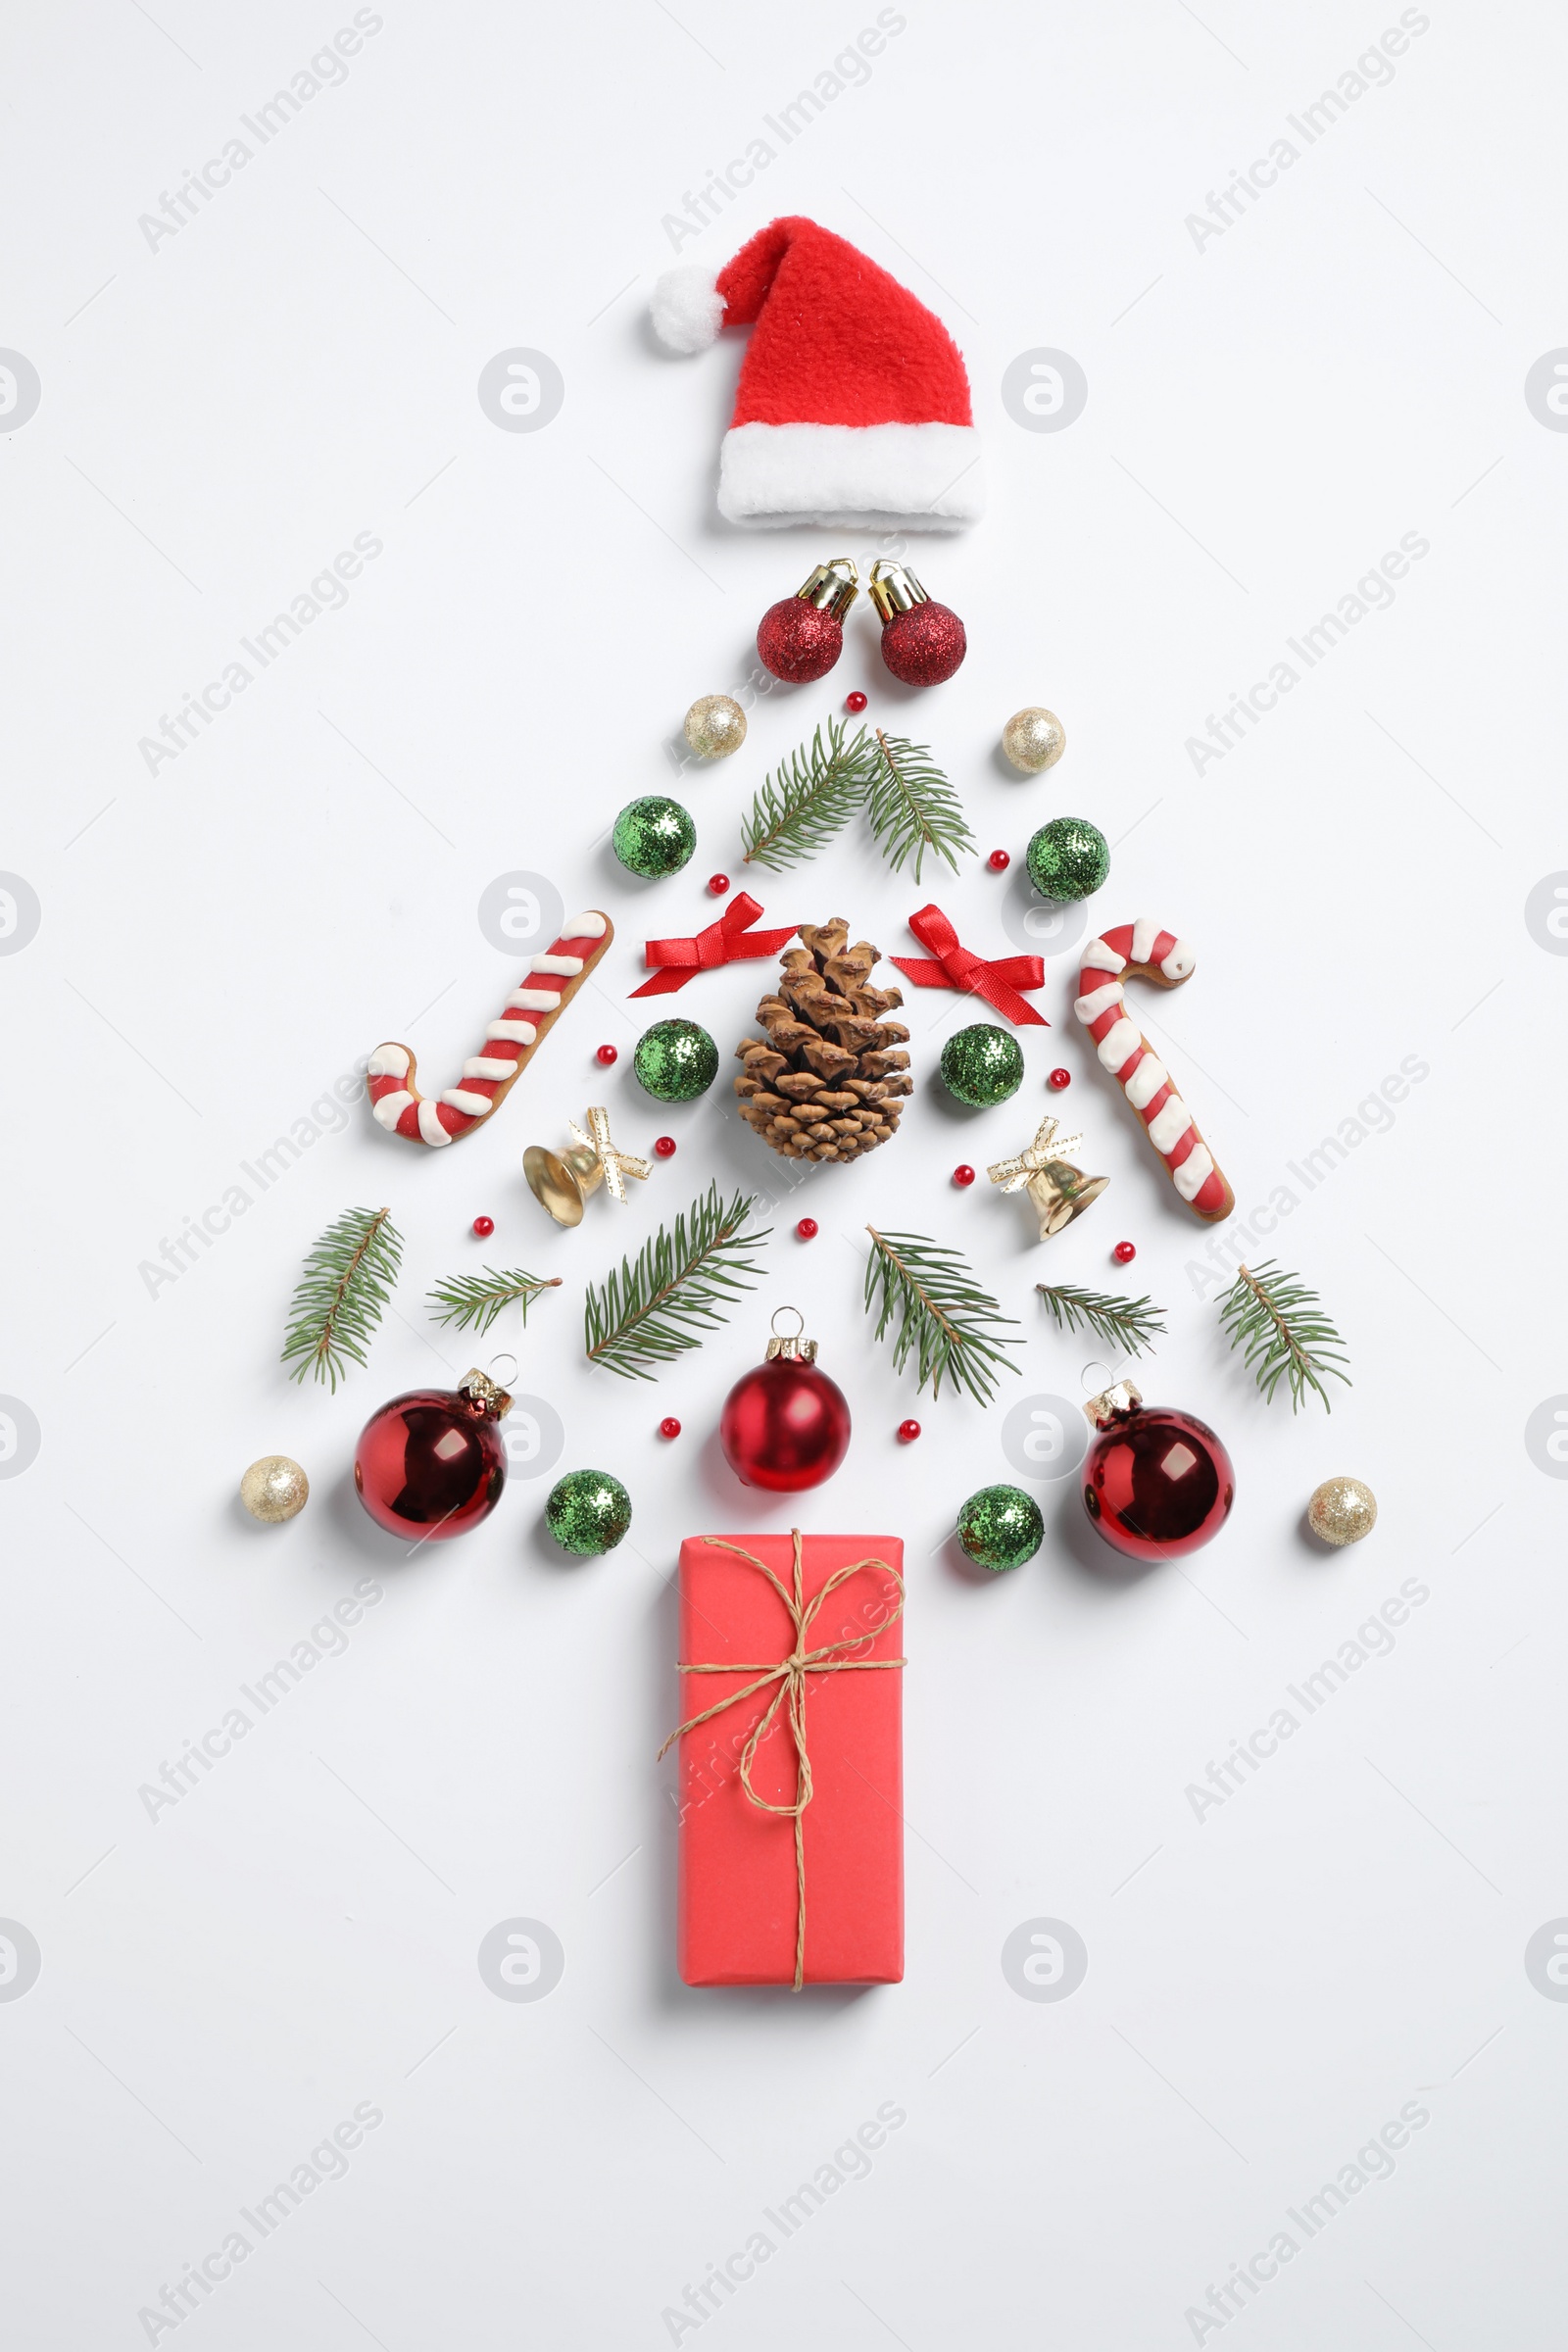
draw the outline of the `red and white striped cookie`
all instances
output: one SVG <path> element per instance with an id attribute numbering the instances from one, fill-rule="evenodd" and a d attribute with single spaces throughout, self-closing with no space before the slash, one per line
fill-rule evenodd
<path id="1" fill-rule="evenodd" d="M 387 1131 L 439 1148 L 479 1126 L 501 1102 L 548 1030 L 607 952 L 613 937 L 612 923 L 603 911 L 587 911 L 571 917 L 548 952 L 531 957 L 523 982 L 508 997 L 502 1017 L 487 1025 L 483 1054 L 464 1061 L 461 1085 L 434 1098 L 421 1097 L 416 1086 L 416 1061 L 412 1052 L 400 1043 L 384 1043 L 375 1050 L 368 1062 L 368 1090 L 374 1117 Z"/>
<path id="2" fill-rule="evenodd" d="M 1074 1010 L 1095 1043 L 1101 1063 L 1116 1077 L 1160 1156 L 1179 1196 L 1203 1219 L 1217 1222 L 1229 1216 L 1236 1206 L 1233 1191 L 1214 1161 L 1165 1067 L 1125 1011 L 1123 981 L 1139 977 L 1166 989 L 1184 984 L 1195 968 L 1196 958 L 1190 947 L 1147 917 L 1109 930 L 1085 951 Z"/>

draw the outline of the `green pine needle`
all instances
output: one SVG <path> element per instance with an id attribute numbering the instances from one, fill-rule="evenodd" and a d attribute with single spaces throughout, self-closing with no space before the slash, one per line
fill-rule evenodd
<path id="1" fill-rule="evenodd" d="M 939 1396 L 944 1378 L 985 1405 L 994 1399 L 998 1369 L 1018 1373 L 1021 1367 L 1003 1351 L 1022 1343 L 995 1336 L 997 1327 L 1013 1321 L 1001 1315 L 1000 1304 L 976 1284 L 967 1264 L 957 1252 L 919 1235 L 881 1232 L 867 1225 L 873 1247 L 867 1263 L 864 1298 L 867 1313 L 879 1306 L 876 1338 L 884 1338 L 896 1314 L 900 1323 L 894 1342 L 894 1369 L 902 1370 L 912 1351 L 917 1354 L 920 1390 L 930 1381 L 933 1396 Z"/>
<path id="2" fill-rule="evenodd" d="M 744 859 L 774 871 L 784 871 L 823 849 L 865 799 L 871 756 L 863 727 L 847 743 L 847 721 L 831 717 L 826 723 L 826 746 L 821 727 L 763 782 L 743 824 Z"/>
<path id="3" fill-rule="evenodd" d="M 1265 1399 L 1271 1400 L 1282 1379 L 1288 1382 L 1294 1412 L 1303 1405 L 1308 1388 L 1319 1396 L 1327 1412 L 1332 1406 L 1322 1379 L 1326 1374 L 1351 1385 L 1342 1365 L 1348 1361 L 1340 1335 L 1323 1310 L 1317 1294 L 1304 1286 L 1298 1275 L 1281 1271 L 1274 1260 L 1253 1271 L 1242 1266 L 1220 1304 L 1221 1320 L 1233 1347 L 1244 1347 L 1244 1358 Z"/>
<path id="4" fill-rule="evenodd" d="M 726 1204 L 715 1183 L 674 1221 L 672 1235 L 662 1228 L 643 1246 L 635 1261 L 624 1258 L 597 1292 L 590 1284 L 585 1303 L 585 1348 L 588 1358 L 628 1379 L 655 1379 L 655 1366 L 702 1345 L 710 1329 L 725 1322 L 737 1293 L 750 1289 L 761 1270 L 750 1256 L 771 1230 L 744 1230 L 757 1201 L 739 1191 Z"/>
<path id="5" fill-rule="evenodd" d="M 294 1293 L 281 1361 L 296 1365 L 291 1377 L 302 1383 L 309 1374 L 334 1391 L 351 1362 L 365 1366 L 367 1346 L 376 1329 L 399 1273 L 402 1244 L 386 1206 L 375 1210 L 357 1208 L 346 1212 L 320 1236 L 306 1259 L 304 1271 Z"/>
<path id="6" fill-rule="evenodd" d="M 1155 1336 L 1165 1334 L 1164 1309 L 1154 1305 L 1147 1296 L 1136 1299 L 1116 1295 L 1101 1294 L 1071 1285 L 1039 1285 L 1035 1286 L 1059 1329 L 1066 1331 L 1086 1330 L 1098 1339 L 1134 1356 L 1145 1350 L 1152 1351 Z"/>
<path id="7" fill-rule="evenodd" d="M 876 730 L 867 809 L 870 825 L 894 871 L 900 871 L 912 855 L 914 882 L 919 883 L 924 856 L 929 849 L 957 871 L 957 852 L 972 854 L 976 846 L 956 792 L 933 761 L 928 749 Z"/>
<path id="8" fill-rule="evenodd" d="M 561 1278 L 538 1278 L 520 1269 L 501 1271 L 485 1266 L 482 1277 L 472 1276 L 446 1278 L 427 1295 L 430 1313 L 438 1323 L 462 1329 L 472 1328 L 478 1336 L 488 1331 L 511 1301 L 520 1298 L 524 1325 L 529 1307 L 545 1288 L 561 1287 Z"/>

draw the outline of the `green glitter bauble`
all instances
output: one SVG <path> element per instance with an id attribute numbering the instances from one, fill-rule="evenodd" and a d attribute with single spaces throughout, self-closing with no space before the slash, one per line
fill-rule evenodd
<path id="1" fill-rule="evenodd" d="M 545 1506 L 546 1523 L 554 1539 L 567 1551 L 581 1555 L 597 1555 L 612 1549 L 622 1540 L 631 1522 L 632 1508 L 626 1489 L 612 1475 L 587 1468 L 567 1474 L 555 1485 Z"/>
<path id="2" fill-rule="evenodd" d="M 957 1537 L 963 1552 L 977 1564 L 996 1573 L 1015 1569 L 1033 1557 L 1044 1540 L 1044 1521 L 1040 1508 L 1032 1496 L 1012 1485 L 994 1485 L 975 1492 L 962 1505 L 957 1518 Z"/>
<path id="3" fill-rule="evenodd" d="M 636 1045 L 633 1067 L 639 1083 L 654 1099 L 665 1102 L 686 1102 L 698 1099 L 713 1082 L 718 1070 L 718 1052 L 715 1042 L 702 1026 L 684 1018 L 669 1018 L 650 1026 Z"/>
<path id="4" fill-rule="evenodd" d="M 1026 856 L 1027 871 L 1037 891 L 1055 902 L 1073 902 L 1087 897 L 1102 885 L 1109 870 L 1109 850 L 1102 833 L 1086 819 L 1064 816 L 1050 820 L 1031 837 Z"/>
<path id="5" fill-rule="evenodd" d="M 941 1075 L 950 1092 L 964 1104 L 976 1108 L 996 1106 L 1015 1094 L 1024 1078 L 1024 1058 L 1018 1043 L 1005 1031 L 991 1024 L 975 1024 L 956 1033 L 945 1044 L 940 1060 Z"/>
<path id="6" fill-rule="evenodd" d="M 646 878 L 662 878 L 677 872 L 690 860 L 696 846 L 696 827 L 688 809 L 671 798 L 655 795 L 636 800 L 622 808 L 614 823 L 612 841 L 615 856 L 626 869 Z"/>

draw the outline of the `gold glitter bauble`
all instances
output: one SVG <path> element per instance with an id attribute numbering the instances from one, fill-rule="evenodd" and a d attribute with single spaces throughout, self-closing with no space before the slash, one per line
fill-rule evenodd
<path id="1" fill-rule="evenodd" d="M 712 760 L 728 757 L 740 748 L 747 734 L 747 718 L 741 707 L 730 696 L 715 694 L 699 698 L 688 710 L 683 724 L 685 740 L 692 751 L 700 757 Z"/>
<path id="2" fill-rule="evenodd" d="M 239 1495 L 246 1510 L 257 1520 L 270 1524 L 281 1523 L 296 1516 L 309 1497 L 309 1481 L 303 1468 L 288 1456 L 274 1455 L 262 1458 L 251 1464 L 242 1477 Z"/>
<path id="3" fill-rule="evenodd" d="M 1023 772 L 1038 773 L 1052 766 L 1060 759 L 1065 748 L 1065 732 L 1060 720 L 1048 709 L 1033 707 L 1018 711 L 1007 721 L 1003 733 L 1003 748 L 1009 761 Z"/>
<path id="4" fill-rule="evenodd" d="M 1369 1487 L 1353 1477 L 1334 1477 L 1316 1487 L 1307 1506 L 1307 1522 L 1313 1533 L 1327 1544 L 1339 1547 L 1358 1541 L 1370 1533 L 1377 1520 L 1377 1502 Z"/>

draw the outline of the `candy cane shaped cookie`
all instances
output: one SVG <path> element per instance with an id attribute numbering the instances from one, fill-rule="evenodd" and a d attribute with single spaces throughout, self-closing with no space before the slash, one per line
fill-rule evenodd
<path id="1" fill-rule="evenodd" d="M 1184 984 L 1196 967 L 1191 947 L 1146 917 L 1093 940 L 1084 956 L 1074 1011 L 1094 1040 L 1101 1063 L 1116 1077 L 1160 1156 L 1179 1196 L 1203 1219 L 1216 1222 L 1230 1216 L 1236 1204 L 1231 1187 L 1216 1165 L 1184 1102 L 1174 1090 L 1168 1072 L 1125 1011 L 1123 983 L 1129 976 L 1168 989 Z"/>
<path id="2" fill-rule="evenodd" d="M 475 1128 L 498 1106 L 549 1029 L 607 952 L 614 935 L 612 925 L 604 912 L 588 911 L 571 917 L 548 952 L 531 958 L 522 982 L 507 999 L 503 1016 L 487 1025 L 483 1054 L 463 1063 L 462 1084 L 433 1098 L 421 1097 L 416 1086 L 416 1057 L 404 1045 L 386 1042 L 377 1048 L 368 1062 L 368 1088 L 374 1117 L 387 1131 L 435 1147 L 445 1146 Z"/>

